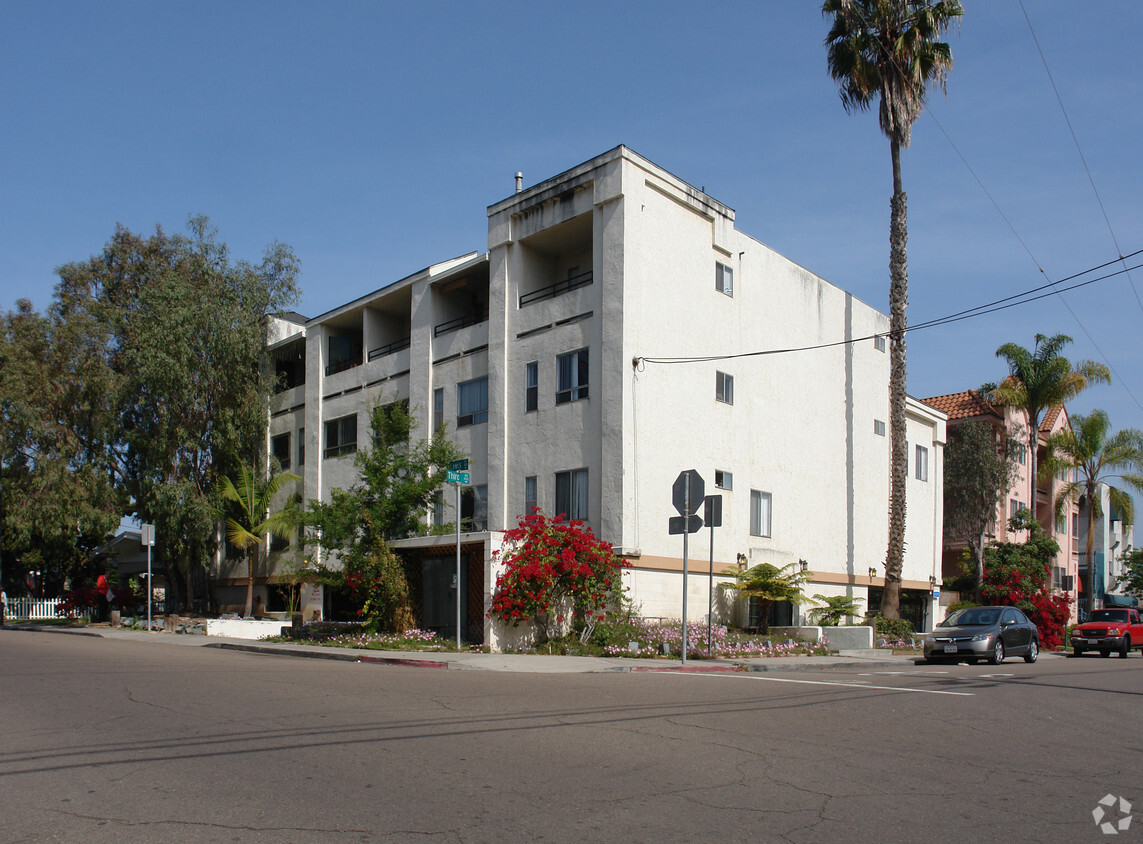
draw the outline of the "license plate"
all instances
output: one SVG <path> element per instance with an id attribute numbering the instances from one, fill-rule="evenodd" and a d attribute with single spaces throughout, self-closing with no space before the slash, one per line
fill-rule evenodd
<path id="1" fill-rule="evenodd" d="M 943 649 L 944 653 L 953 653 L 953 654 L 957 653 L 958 649 L 957 645 L 945 645 Z"/>
<path id="2" fill-rule="evenodd" d="M 1089 642 L 1089 640 L 1082 638 L 1076 638 L 1074 641 L 1079 644 L 1089 644 L 1094 642 Z"/>

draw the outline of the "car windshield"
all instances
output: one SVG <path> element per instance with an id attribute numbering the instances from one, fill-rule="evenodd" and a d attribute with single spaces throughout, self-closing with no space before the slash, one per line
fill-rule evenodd
<path id="1" fill-rule="evenodd" d="M 1128 612 L 1125 610 L 1108 610 L 1094 610 L 1090 615 L 1088 620 L 1095 622 L 1128 622 Z"/>
<path id="2" fill-rule="evenodd" d="M 1000 610 L 996 608 L 981 608 L 977 607 L 959 610 L 942 622 L 939 626 L 945 627 L 962 626 L 991 626 L 997 624 Z"/>

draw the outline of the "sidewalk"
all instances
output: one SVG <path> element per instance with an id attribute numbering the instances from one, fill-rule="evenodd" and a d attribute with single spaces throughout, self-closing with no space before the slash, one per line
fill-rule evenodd
<path id="1" fill-rule="evenodd" d="M 465 652 L 425 652 L 340 648 L 289 642 L 283 643 L 106 628 L 92 625 L 84 628 L 66 628 L 18 623 L 9 625 L 4 630 L 22 630 L 87 636 L 174 646 L 204 647 L 275 656 L 340 660 L 365 664 L 529 673 L 672 672 L 683 671 L 697 673 L 747 671 L 752 672 L 826 670 L 902 669 L 913 666 L 916 656 L 868 651 L 838 655 L 729 659 L 689 659 L 684 667 L 680 659 L 643 659 L 616 657 L 551 656 L 539 654 L 513 654 Z"/>

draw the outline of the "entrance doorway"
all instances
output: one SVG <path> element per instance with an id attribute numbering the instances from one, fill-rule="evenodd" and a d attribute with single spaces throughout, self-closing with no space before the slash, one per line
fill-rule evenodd
<path id="1" fill-rule="evenodd" d="M 457 633 L 456 626 L 456 556 L 432 556 L 421 558 L 421 625 L 423 629 L 432 631 L 446 639 L 455 639 Z M 468 613 L 467 601 L 461 601 L 461 630 L 467 629 Z M 468 595 L 467 565 L 462 565 L 461 595 Z"/>

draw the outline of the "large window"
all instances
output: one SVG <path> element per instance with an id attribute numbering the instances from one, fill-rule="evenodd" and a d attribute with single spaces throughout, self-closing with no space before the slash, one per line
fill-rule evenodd
<path id="1" fill-rule="evenodd" d="M 921 481 L 928 481 L 928 449 L 920 445 L 916 445 L 915 450 L 915 477 Z"/>
<path id="2" fill-rule="evenodd" d="M 751 490 L 750 505 L 750 534 L 756 536 L 771 537 L 772 507 L 771 493 L 757 490 Z"/>
<path id="3" fill-rule="evenodd" d="M 733 297 L 733 268 L 720 262 L 716 262 L 715 284 L 716 290 L 728 296 Z"/>
<path id="4" fill-rule="evenodd" d="M 488 380 L 487 376 L 458 384 L 457 395 L 457 428 L 487 422 L 488 414 Z"/>
<path id="5" fill-rule="evenodd" d="M 299 467 L 304 467 L 305 463 L 305 428 L 303 427 L 298 429 L 297 440 L 297 463 Z"/>
<path id="6" fill-rule="evenodd" d="M 461 530 L 466 531 L 487 531 L 487 486 L 483 485 L 463 487 L 461 494 Z"/>
<path id="7" fill-rule="evenodd" d="M 356 452 L 357 444 L 357 419 L 356 414 L 325 422 L 325 442 L 324 457 L 328 458 Z"/>
<path id="8" fill-rule="evenodd" d="M 558 381 L 555 402 L 561 404 L 587 398 L 589 378 L 588 349 L 581 349 L 576 351 L 557 356 L 557 365 Z"/>
<path id="9" fill-rule="evenodd" d="M 573 470 L 555 473 L 555 516 L 565 515 L 568 520 L 588 520 L 588 468 L 582 468 Z"/>
<path id="10" fill-rule="evenodd" d="M 733 376 L 722 372 L 716 372 L 716 399 L 721 402 L 732 404 L 734 403 L 734 381 Z"/>
<path id="11" fill-rule="evenodd" d="M 271 455 L 277 460 L 281 470 L 285 471 L 289 469 L 291 464 L 290 433 L 286 433 L 271 437 Z"/>
<path id="12" fill-rule="evenodd" d="M 526 364 L 525 369 L 525 412 L 529 412 L 537 410 L 538 406 L 538 362 L 533 361 Z"/>

